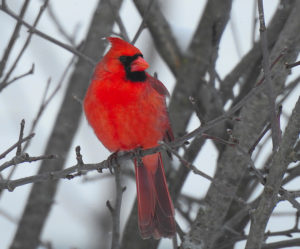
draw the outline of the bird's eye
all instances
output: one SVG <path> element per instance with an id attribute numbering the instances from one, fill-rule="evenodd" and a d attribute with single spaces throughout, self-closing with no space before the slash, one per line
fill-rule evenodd
<path id="1" fill-rule="evenodd" d="M 128 60 L 128 56 L 120 56 L 119 59 L 123 64 L 126 64 Z"/>
<path id="2" fill-rule="evenodd" d="M 120 55 L 119 60 L 125 67 L 129 67 L 131 63 L 137 59 L 139 57 L 143 57 L 143 55 L 141 54 L 136 54 L 132 56 L 121 56 Z"/>

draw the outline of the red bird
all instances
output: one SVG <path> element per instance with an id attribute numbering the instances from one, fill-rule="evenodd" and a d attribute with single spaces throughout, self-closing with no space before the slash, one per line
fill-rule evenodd
<path id="1" fill-rule="evenodd" d="M 157 146 L 159 141 L 173 141 L 173 135 L 168 116 L 165 100 L 168 91 L 162 83 L 145 72 L 149 66 L 139 49 L 119 38 L 109 37 L 111 48 L 96 67 L 88 90 L 84 100 L 84 109 L 86 117 L 98 138 L 108 150 L 112 152 L 133 150 L 139 148 L 147 149 Z M 175 233 L 174 209 L 167 186 L 162 160 L 161 153 L 157 153 L 142 157 L 142 164 L 134 159 L 136 177 L 139 225 L 140 234 L 143 239 L 153 236 L 156 240 L 162 237 L 172 237 Z"/>

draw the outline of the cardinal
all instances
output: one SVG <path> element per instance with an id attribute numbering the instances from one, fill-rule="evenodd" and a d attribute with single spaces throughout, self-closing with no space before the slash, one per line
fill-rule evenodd
<path id="1" fill-rule="evenodd" d="M 109 37 L 108 40 L 111 44 L 111 48 L 96 67 L 91 82 L 84 99 L 84 111 L 87 119 L 98 138 L 106 148 L 112 152 L 127 151 L 137 149 L 148 149 L 157 146 L 159 141 L 170 141 L 174 139 L 168 116 L 165 99 L 169 93 L 162 82 L 145 72 L 149 65 L 144 59 L 140 50 L 126 41 L 116 37 Z M 138 211 L 138 221 L 140 234 L 143 239 L 152 237 L 156 239 L 174 236 L 175 232 L 174 210 L 168 189 L 161 154 L 160 152 L 145 156 L 140 160 L 134 160 L 136 178 Z"/>

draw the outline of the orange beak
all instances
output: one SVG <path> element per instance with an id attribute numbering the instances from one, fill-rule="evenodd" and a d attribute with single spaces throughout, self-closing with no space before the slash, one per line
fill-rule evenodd
<path id="1" fill-rule="evenodd" d="M 143 71 L 149 67 L 149 65 L 140 55 L 138 58 L 134 60 L 131 64 L 131 72 L 139 71 Z"/>

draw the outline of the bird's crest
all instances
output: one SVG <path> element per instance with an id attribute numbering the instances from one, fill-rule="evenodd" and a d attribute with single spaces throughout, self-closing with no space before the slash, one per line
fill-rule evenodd
<path id="1" fill-rule="evenodd" d="M 115 52 L 122 52 L 123 55 L 126 55 L 131 56 L 137 54 L 141 54 L 141 51 L 137 48 L 131 44 L 117 37 L 108 37 L 107 39 L 111 44 L 111 50 Z"/>

